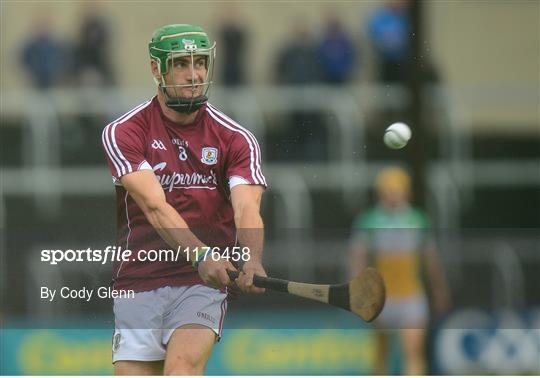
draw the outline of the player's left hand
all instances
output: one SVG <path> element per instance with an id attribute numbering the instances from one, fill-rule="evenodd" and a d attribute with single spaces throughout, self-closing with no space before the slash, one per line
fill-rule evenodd
<path id="1" fill-rule="evenodd" d="M 240 289 L 244 292 L 248 293 L 257 294 L 261 294 L 265 292 L 265 289 L 257 287 L 253 285 L 253 276 L 256 275 L 263 277 L 268 277 L 261 263 L 258 262 L 248 261 L 243 266 L 238 278 L 235 281 Z"/>

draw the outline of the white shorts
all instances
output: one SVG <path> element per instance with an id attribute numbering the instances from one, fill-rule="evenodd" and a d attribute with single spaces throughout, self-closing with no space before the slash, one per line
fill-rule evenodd
<path id="1" fill-rule="evenodd" d="M 120 360 L 149 361 L 156 361 L 165 359 L 167 345 L 173 333 L 177 328 L 189 324 L 193 324 L 212 329 L 216 334 L 218 341 L 221 336 L 222 326 L 227 307 L 226 294 L 212 288 L 201 285 L 194 286 L 164 287 L 149 291 L 135 293 L 134 298 L 118 298 L 114 300 L 115 329 L 112 341 L 112 349 L 113 363 Z"/>
<path id="2" fill-rule="evenodd" d="M 387 298 L 385 305 L 381 313 L 376 320 L 376 324 L 381 328 L 397 329 L 398 328 L 410 328 L 425 327 L 428 320 L 429 310 L 426 296 L 420 295 L 407 298 L 394 299 L 392 298 Z"/>

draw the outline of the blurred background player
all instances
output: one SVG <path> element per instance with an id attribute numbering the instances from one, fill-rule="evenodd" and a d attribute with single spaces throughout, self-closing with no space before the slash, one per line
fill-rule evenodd
<path id="1" fill-rule="evenodd" d="M 387 374 L 386 370 L 389 353 L 389 329 L 397 329 L 403 350 L 404 362 L 404 373 L 411 375 L 419 375 L 426 374 L 426 355 L 425 351 L 426 327 L 429 320 L 427 294 L 422 277 L 424 273 L 432 291 L 433 307 L 438 314 L 445 312 L 449 305 L 449 291 L 437 255 L 434 241 L 430 235 L 428 219 L 422 211 L 411 206 L 411 178 L 402 168 L 391 167 L 383 170 L 376 179 L 376 187 L 378 198 L 378 204 L 357 218 L 353 226 L 353 237 L 350 256 L 353 277 L 368 265 L 378 268 L 385 280 L 387 291 L 387 301 L 385 307 L 376 322 L 376 332 L 377 348 L 375 370 L 375 374 Z"/>

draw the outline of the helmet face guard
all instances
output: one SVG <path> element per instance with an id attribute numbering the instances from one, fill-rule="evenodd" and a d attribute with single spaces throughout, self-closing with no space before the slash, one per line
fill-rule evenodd
<path id="1" fill-rule="evenodd" d="M 168 107 L 178 112 L 190 114 L 197 110 L 208 101 L 208 93 L 212 83 L 215 55 L 215 42 L 210 44 L 207 35 L 200 27 L 184 24 L 168 25 L 156 30 L 149 45 L 150 58 L 157 62 L 161 80 L 155 80 L 164 96 Z M 176 83 L 173 74 L 170 83 L 166 79 L 167 73 L 174 68 L 178 60 L 187 60 L 191 71 L 191 83 Z M 206 78 L 201 82 L 196 82 L 195 66 L 201 56 L 205 59 Z M 191 89 L 192 95 L 187 97 L 181 95 L 187 89 Z"/>

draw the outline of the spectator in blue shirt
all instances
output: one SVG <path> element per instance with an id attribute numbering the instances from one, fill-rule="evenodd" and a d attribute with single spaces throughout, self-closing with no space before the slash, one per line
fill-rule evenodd
<path id="1" fill-rule="evenodd" d="M 401 82 L 406 80 L 407 70 L 410 63 L 411 48 L 410 39 L 411 27 L 408 12 L 408 8 L 409 4 L 408 0 L 388 0 L 385 5 L 374 12 L 368 22 L 369 36 L 375 50 L 380 66 L 380 79 L 384 82 Z"/>
<path id="2" fill-rule="evenodd" d="M 329 84 L 343 84 L 349 79 L 355 60 L 355 54 L 354 45 L 350 38 L 345 31 L 338 19 L 334 18 L 329 20 L 326 30 L 318 50 L 318 55 L 321 67 L 323 77 L 323 81 Z"/>
<path id="3" fill-rule="evenodd" d="M 46 90 L 59 84 L 70 71 L 70 62 L 68 50 L 58 38 L 53 34 L 51 23 L 47 16 L 43 16 L 34 24 L 37 25 L 36 32 L 23 46 L 21 53 L 21 57 L 22 65 L 29 75 L 33 85 L 40 90 Z"/>

